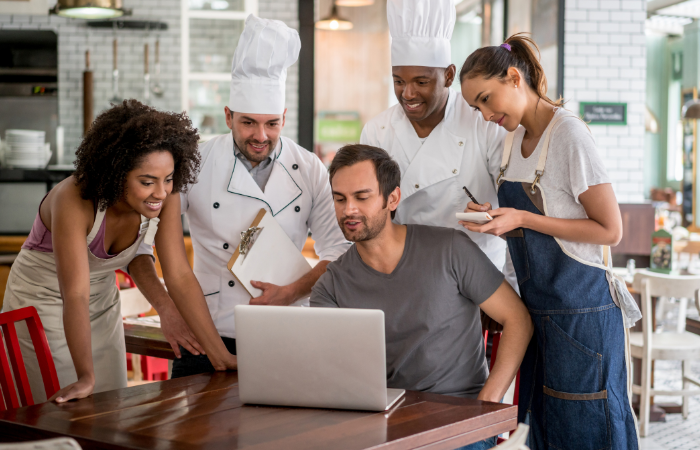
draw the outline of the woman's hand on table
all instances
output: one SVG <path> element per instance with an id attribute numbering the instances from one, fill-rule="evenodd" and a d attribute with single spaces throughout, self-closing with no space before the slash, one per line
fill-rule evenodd
<path id="1" fill-rule="evenodd" d="M 210 361 L 216 371 L 233 371 L 237 370 L 237 357 L 227 352 L 227 354 L 220 357 L 212 357 L 210 354 L 209 357 Z"/>
<path id="2" fill-rule="evenodd" d="M 92 394 L 94 389 L 95 383 L 94 376 L 85 376 L 78 379 L 78 381 L 69 385 L 55 393 L 48 401 L 54 401 L 59 404 L 67 402 L 71 400 L 86 398 Z"/>
<path id="3" fill-rule="evenodd" d="M 181 346 L 194 355 L 206 354 L 204 350 L 182 317 L 173 304 L 172 306 L 159 313 L 161 325 L 161 329 L 166 339 L 172 347 L 176 357 L 181 359 L 180 346 Z"/>

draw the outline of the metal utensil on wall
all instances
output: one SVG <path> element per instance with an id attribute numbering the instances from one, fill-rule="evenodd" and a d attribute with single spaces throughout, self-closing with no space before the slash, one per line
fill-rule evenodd
<path id="1" fill-rule="evenodd" d="M 87 135 L 89 129 L 93 120 L 93 73 L 90 67 L 90 53 L 88 49 L 85 53 L 86 66 L 83 75 L 83 136 Z M 57 150 L 57 157 L 63 154 L 59 155 Z"/>
<path id="2" fill-rule="evenodd" d="M 113 62 L 112 83 L 112 87 L 113 93 L 112 97 L 108 103 L 117 104 L 121 103 L 123 99 L 119 91 L 119 83 L 118 60 L 117 56 L 118 52 L 118 42 L 116 38 L 113 41 Z"/>
<path id="3" fill-rule="evenodd" d="M 151 88 L 151 91 L 155 96 L 160 98 L 164 95 L 164 91 L 160 83 L 160 68 L 159 45 L 159 39 L 157 39 L 155 45 L 155 78 L 154 83 Z"/>
<path id="4" fill-rule="evenodd" d="M 147 42 L 144 46 L 144 75 L 143 98 L 143 103 L 148 104 L 150 103 L 150 84 L 149 63 L 148 59 L 149 53 L 149 46 Z"/>

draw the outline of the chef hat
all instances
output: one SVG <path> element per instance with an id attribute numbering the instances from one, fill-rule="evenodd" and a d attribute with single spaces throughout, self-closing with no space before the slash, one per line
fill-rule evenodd
<path id="1" fill-rule="evenodd" d="M 446 68 L 451 64 L 451 50 L 450 43 L 456 18 L 456 12 L 453 0 L 387 0 L 387 15 L 391 38 L 391 66 L 417 66 Z"/>
<path id="2" fill-rule="evenodd" d="M 287 75 L 287 68 L 297 61 L 301 45 L 298 33 L 280 21 L 259 18 L 251 14 L 247 17 L 244 28 L 233 56 L 229 105 L 231 111 L 253 114 L 283 114 L 285 107 L 285 83 Z"/>

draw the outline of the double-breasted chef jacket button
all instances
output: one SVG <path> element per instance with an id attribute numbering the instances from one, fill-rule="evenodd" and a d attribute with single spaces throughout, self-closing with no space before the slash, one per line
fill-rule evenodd
<path id="1" fill-rule="evenodd" d="M 295 212 L 300 212 L 300 208 L 301 210 L 300 206 L 297 206 L 294 208 Z"/>
<path id="2" fill-rule="evenodd" d="M 223 246 L 223 247 L 225 250 L 229 248 L 229 244 L 228 243 L 224 243 Z"/>
<path id="3" fill-rule="evenodd" d="M 214 208 L 217 209 L 219 208 L 220 204 L 217 202 L 216 201 L 213 205 Z"/>
<path id="4" fill-rule="evenodd" d="M 292 166 L 293 170 L 297 170 L 299 166 L 297 165 L 299 164 L 293 164 Z"/>
<path id="5" fill-rule="evenodd" d="M 452 172 L 453 174 L 457 174 L 458 170 L 456 169 L 455 168 Z"/>
<path id="6" fill-rule="evenodd" d="M 459 141 L 458 145 L 461 146 L 463 146 L 463 141 Z"/>
<path id="7" fill-rule="evenodd" d="M 419 184 L 415 184 L 414 188 L 415 187 L 417 189 L 419 189 L 420 185 L 419 187 Z"/>
<path id="8" fill-rule="evenodd" d="M 230 287 L 234 287 L 235 286 L 235 282 L 232 280 L 231 279 L 228 283 L 228 284 Z"/>

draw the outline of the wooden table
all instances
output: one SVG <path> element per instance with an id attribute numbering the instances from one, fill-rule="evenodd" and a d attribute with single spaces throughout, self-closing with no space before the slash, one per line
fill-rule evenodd
<path id="1" fill-rule="evenodd" d="M 175 355 L 171 346 L 165 338 L 160 328 L 148 326 L 131 324 L 124 323 L 124 333 L 127 353 L 143 355 L 172 360 L 176 359 Z"/>
<path id="2" fill-rule="evenodd" d="M 402 402 L 386 413 L 255 406 L 242 405 L 238 396 L 237 373 L 229 372 L 193 376 L 96 394 L 89 398 L 61 405 L 45 403 L 0 413 L 0 441 L 8 442 L 67 436 L 75 438 L 84 448 L 128 449 L 305 449 L 420 449 L 449 450 L 516 428 L 516 406 L 409 391 Z"/>

